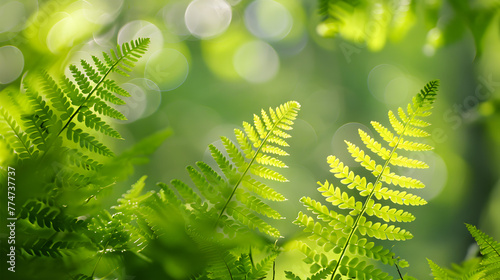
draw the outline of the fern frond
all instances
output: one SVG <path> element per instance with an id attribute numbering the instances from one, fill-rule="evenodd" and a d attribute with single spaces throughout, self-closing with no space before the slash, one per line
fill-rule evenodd
<path id="1" fill-rule="evenodd" d="M 43 256 L 55 258 L 63 257 L 65 255 L 76 254 L 76 251 L 86 245 L 86 243 L 73 241 L 72 242 L 66 241 L 54 241 L 50 239 L 40 238 L 29 240 L 18 247 L 29 255 L 41 257 Z"/>
<path id="2" fill-rule="evenodd" d="M 249 193 L 239 189 L 236 193 L 236 199 L 245 205 L 250 209 L 262 215 L 275 219 L 281 219 L 282 217 L 278 212 L 263 202 L 263 201 L 256 197 L 249 194 Z"/>
<path id="3" fill-rule="evenodd" d="M 61 113 L 60 118 L 63 121 L 67 120 L 74 113 L 74 109 L 71 105 L 71 103 L 66 96 L 61 88 L 53 78 L 46 72 L 42 74 L 41 80 L 43 87 L 43 91 L 44 91 L 54 107 L 56 109 Z"/>
<path id="4" fill-rule="evenodd" d="M 264 221 L 259 217 L 254 214 L 247 208 L 242 207 L 238 206 L 234 206 L 230 203 L 225 210 L 229 213 L 228 214 L 240 222 L 244 225 L 253 230 L 258 230 L 263 233 L 267 234 L 273 237 L 278 238 L 282 237 L 279 231 Z"/>
<path id="5" fill-rule="evenodd" d="M 343 258 L 340 264 L 341 265 L 339 271 L 341 274 L 347 277 L 357 279 L 372 279 L 389 280 L 393 278 L 386 273 L 376 268 L 372 265 L 368 264 L 364 261 L 360 261 L 358 258 L 354 258 L 350 259 L 346 256 L 347 257 Z"/>
<path id="6" fill-rule="evenodd" d="M 85 220 L 80 220 L 75 217 L 70 217 L 63 213 L 61 209 L 48 201 L 47 202 L 36 200 L 28 200 L 23 206 L 21 211 L 19 214 L 19 219 L 26 219 L 32 224 L 36 224 L 40 227 L 45 228 L 51 228 L 57 231 L 76 231 L 85 227 Z"/>
<path id="7" fill-rule="evenodd" d="M 428 262 L 435 280 L 444 280 L 459 279 L 476 280 L 487 279 L 485 272 L 481 268 L 481 258 L 477 257 L 465 261 L 460 264 L 452 264 L 451 269 L 446 268 L 442 268 L 430 260 L 428 258 Z"/>
<path id="8" fill-rule="evenodd" d="M 295 280 L 301 280 L 301 278 L 289 271 L 285 271 L 285 275 L 286 279 Z"/>
<path id="9" fill-rule="evenodd" d="M 485 274 L 483 279 L 489 280 L 498 279 L 500 276 L 500 243 L 496 241 L 485 233 L 478 229 L 474 225 L 466 224 L 467 228 L 476 241 L 478 245 L 483 258 L 481 262 L 481 272 Z"/>
<path id="10" fill-rule="evenodd" d="M 121 221 L 123 218 L 123 213 L 117 213 L 112 215 L 104 209 L 101 213 L 93 217 L 88 226 L 89 231 L 88 236 L 97 247 L 101 250 L 107 250 L 108 252 L 128 250 L 129 248 L 128 244 L 131 238 L 131 233 Z"/>
<path id="11" fill-rule="evenodd" d="M 118 205 L 111 207 L 119 211 L 124 211 L 126 210 L 132 213 L 138 208 L 141 203 L 150 197 L 154 193 L 149 192 L 143 195 L 140 195 L 145 187 L 145 181 L 148 176 L 142 176 L 136 183 L 132 185 L 131 189 L 126 192 L 126 193 L 122 195 L 122 198 L 118 199 Z"/>
<path id="12" fill-rule="evenodd" d="M 123 104 L 122 100 L 114 95 L 130 96 L 130 94 L 120 87 L 112 80 L 108 77 L 111 72 L 116 72 L 121 74 L 127 76 L 126 71 L 130 71 L 130 69 L 141 55 L 145 53 L 149 43 L 149 39 L 144 39 L 140 38 L 130 43 L 126 43 L 118 47 L 117 56 L 112 49 L 112 56 L 104 55 L 104 62 L 95 56 L 91 56 L 95 66 L 84 60 L 79 61 L 83 71 L 79 69 L 76 65 L 70 65 L 69 68 L 76 85 L 69 78 L 62 76 L 60 88 L 55 81 L 47 75 L 44 75 L 44 88 L 53 92 L 50 96 L 53 104 L 62 113 L 61 117 L 64 124 L 57 127 L 58 132 L 54 134 L 58 136 L 66 129 L 68 129 L 66 135 L 68 140 L 85 139 L 80 143 L 82 147 L 90 147 L 90 151 L 111 155 L 99 146 L 104 146 L 89 138 L 87 133 L 82 131 L 73 130 L 75 123 L 73 122 L 74 118 L 88 127 L 109 136 L 117 138 L 121 138 L 120 134 L 99 117 L 96 114 L 98 113 L 110 117 L 122 120 L 126 118 L 120 112 L 106 104 L 105 100 L 114 104 Z M 71 103 L 76 109 L 70 106 L 68 101 L 62 94 L 60 89 L 64 90 L 67 94 Z M 47 150 L 53 144 L 49 142 Z"/>
<path id="13" fill-rule="evenodd" d="M 92 96 L 89 100 L 88 103 L 89 107 L 93 107 L 94 111 L 102 115 L 110 117 L 119 120 L 125 120 L 127 119 L 122 113 L 110 106 L 102 100 L 96 96 Z"/>
<path id="14" fill-rule="evenodd" d="M 83 122 L 87 128 L 93 129 L 102 133 L 109 136 L 116 138 L 121 139 L 121 135 L 114 129 L 99 117 L 93 112 L 86 107 L 82 107 L 77 116 L 78 121 Z"/>
<path id="15" fill-rule="evenodd" d="M 446 271 L 433 262 L 429 259 L 427 259 L 432 271 L 432 275 L 433 275 L 435 280 L 448 280 L 449 278 L 449 276 Z"/>
<path id="16" fill-rule="evenodd" d="M 242 183 L 245 188 L 265 199 L 271 200 L 274 201 L 285 201 L 286 199 L 284 196 L 268 186 L 256 180 L 249 178 L 245 178 Z"/>
<path id="17" fill-rule="evenodd" d="M 65 149 L 68 156 L 68 159 L 70 163 L 78 167 L 80 167 L 86 170 L 92 170 L 96 171 L 102 168 L 104 164 L 102 164 L 82 153 L 76 149 Z"/>
<path id="18" fill-rule="evenodd" d="M 362 141 L 371 151 L 381 157 L 383 160 L 387 160 L 390 156 L 390 151 L 384 147 L 373 138 L 364 131 L 360 129 L 358 131 Z M 424 162 L 417 160 L 408 158 L 404 156 L 399 156 L 395 152 L 391 159 L 390 164 L 395 166 L 399 166 L 411 168 L 422 168 L 420 169 L 428 168 L 428 165 Z"/>
<path id="19" fill-rule="evenodd" d="M 326 201 L 343 211 L 349 211 L 346 215 L 332 210 L 311 198 L 304 197 L 300 200 L 308 210 L 315 214 L 318 222 L 300 211 L 295 223 L 304 228 L 312 240 L 326 252 L 333 249 L 336 259 L 328 262 L 335 265 L 330 270 L 323 265 L 320 280 L 325 278 L 324 272 L 328 270 L 332 280 L 344 277 L 359 279 L 392 279 L 389 275 L 369 265 L 359 257 L 377 260 L 393 266 L 395 255 L 360 236 L 384 240 L 406 240 L 414 237 L 410 232 L 389 222 L 411 222 L 416 218 L 409 212 L 386 205 L 379 200 L 389 200 L 398 205 L 423 205 L 427 202 L 419 197 L 405 191 L 393 190 L 383 185 L 405 188 L 423 188 L 424 184 L 419 180 L 391 172 L 390 165 L 412 168 L 428 168 L 428 164 L 397 154 L 398 149 L 421 151 L 429 150 L 433 148 L 425 144 L 406 140 L 407 137 L 425 137 L 429 135 L 423 128 L 429 125 L 420 118 L 430 115 L 430 110 L 435 99 L 438 81 L 431 81 L 413 99 L 406 111 L 399 107 L 397 114 L 390 110 L 388 115 L 392 130 L 378 122 L 371 122 L 375 130 L 390 148 L 387 148 L 363 131 L 359 129 L 359 135 L 366 148 L 382 160 L 377 159 L 346 139 L 347 149 L 354 160 L 373 175 L 372 180 L 357 175 L 335 156 L 329 156 L 327 160 L 333 174 L 348 189 L 356 189 L 363 201 L 327 181 L 323 184 L 318 182 L 318 191 L 325 197 Z M 367 216 L 383 220 L 384 223 L 368 220 Z M 315 271 L 319 271 L 319 267 L 315 266 Z"/>
<path id="20" fill-rule="evenodd" d="M 217 215 L 215 226 L 220 226 L 224 231 L 228 224 L 237 221 L 248 228 L 257 230 L 273 237 L 281 237 L 279 231 L 263 220 L 260 215 L 275 219 L 280 219 L 281 215 L 265 203 L 264 199 L 276 201 L 281 201 L 285 200 L 284 196 L 257 178 L 281 182 L 288 181 L 284 176 L 272 168 L 286 168 L 285 163 L 275 155 L 287 155 L 285 151 L 273 145 L 284 147 L 288 146 L 285 140 L 291 136 L 285 131 L 291 130 L 300 106 L 297 102 L 291 101 L 268 111 L 261 110 L 261 115 L 255 115 L 253 124 L 243 122 L 244 131 L 235 128 L 236 143 L 227 137 L 220 137 L 225 150 L 220 150 L 213 145 L 209 146 L 211 154 L 222 174 L 218 173 L 206 163 L 198 162 L 196 167 L 187 167 L 190 177 L 199 192 L 196 192 L 184 183 L 174 180 L 172 183 L 183 200 L 196 212 L 202 209 L 198 206 L 206 207 L 204 201 L 209 201 L 211 207 L 208 216 L 212 215 L 212 211 L 216 211 Z M 195 212 L 194 216 L 208 214 Z M 240 189 L 242 185 L 246 190 Z"/>
<path id="21" fill-rule="evenodd" d="M 3 135 L 7 141 L 15 151 L 20 160 L 30 159 L 36 159 L 40 151 L 36 150 L 28 136 L 21 128 L 16 121 L 4 108 L 0 107 L 0 114 L 1 118 L 0 125 L 2 127 Z"/>
<path id="22" fill-rule="evenodd" d="M 92 152 L 100 154 L 104 156 L 114 156 L 114 153 L 110 149 L 100 142 L 93 136 L 83 131 L 82 129 L 78 128 L 75 129 L 76 124 L 72 123 L 68 126 L 66 135 L 68 140 L 72 140 L 73 142 L 78 143 L 80 147 L 85 148 Z"/>

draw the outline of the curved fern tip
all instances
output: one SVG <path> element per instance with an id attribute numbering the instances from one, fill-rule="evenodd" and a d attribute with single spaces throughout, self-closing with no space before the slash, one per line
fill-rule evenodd
<path id="1" fill-rule="evenodd" d="M 299 102 L 295 101 L 291 100 L 293 101 L 291 101 L 289 102 L 293 104 L 298 108 L 302 107 L 301 106 Z"/>

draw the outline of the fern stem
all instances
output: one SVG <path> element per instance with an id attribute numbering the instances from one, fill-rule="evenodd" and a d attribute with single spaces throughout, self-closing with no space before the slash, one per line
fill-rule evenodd
<path id="1" fill-rule="evenodd" d="M 30 118 L 30 120 L 33 124 L 35 128 L 36 127 L 38 135 L 39 134 L 42 141 L 44 145 L 47 145 L 46 140 L 43 136 L 43 130 L 40 129 L 44 127 L 41 127 L 37 125 L 34 119 L 36 115 L 34 115 L 34 116 Z M 43 125 L 43 124 L 44 123 L 40 124 Z"/>
<path id="2" fill-rule="evenodd" d="M 401 273 L 397 264 L 397 262 L 395 262 L 395 265 L 398 273 L 401 279 L 401 280 L 405 280 L 404 279 Z"/>
<path id="3" fill-rule="evenodd" d="M 84 101 L 71 116 L 63 127 L 59 132 L 57 135 L 58 136 L 66 129 L 73 119 L 83 107 L 94 93 L 104 81 L 111 72 L 125 56 L 122 56 L 122 57 L 118 59 L 116 63 L 113 64 L 103 76 L 101 80 L 96 84 L 90 93 L 89 93 Z"/>
<path id="4" fill-rule="evenodd" d="M 228 265 L 225 259 L 223 259 L 225 265 L 228 271 L 229 275 L 231 279 L 232 280 L 234 280 L 229 266 Z"/>
<path id="5" fill-rule="evenodd" d="M 91 277 L 93 278 L 94 275 L 98 265 L 103 256 L 108 245 L 110 241 L 109 239 L 108 241 L 104 247 L 101 254 L 100 254 L 99 258 L 96 263 L 92 272 Z"/>
<path id="6" fill-rule="evenodd" d="M 283 114 L 282 117 L 277 120 L 273 125 L 262 141 L 250 162 L 247 166 L 237 182 L 234 187 L 230 195 L 220 213 L 214 225 L 214 228 L 216 228 L 220 219 L 224 213 L 227 207 L 235 193 L 237 189 L 250 169 L 250 168 L 255 161 L 258 155 L 266 143 L 268 139 L 274 130 L 281 121 L 285 118 L 286 114 Z"/>
<path id="7" fill-rule="evenodd" d="M 366 211 L 368 203 L 373 196 L 375 192 L 376 187 L 380 182 L 385 170 L 389 164 L 391 160 L 399 145 L 403 139 L 402 137 L 419 110 L 421 109 L 419 108 L 413 112 L 411 118 L 409 118 L 400 134 L 398 134 L 398 141 L 393 148 L 380 173 L 377 177 L 374 184 L 373 183 L 373 188 L 370 193 L 367 197 L 360 212 L 357 216 L 349 235 L 338 259 L 338 261 L 334 269 L 330 279 L 333 280 L 336 273 L 344 256 L 351 239 L 358 227 L 359 221 Z"/>

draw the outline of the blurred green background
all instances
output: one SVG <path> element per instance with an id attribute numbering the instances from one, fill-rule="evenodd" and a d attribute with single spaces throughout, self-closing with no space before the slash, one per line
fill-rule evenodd
<path id="1" fill-rule="evenodd" d="M 420 279 L 430 279 L 426 257 L 443 266 L 463 261 L 473 241 L 465 227 L 464 222 L 476 225 L 496 239 L 500 240 L 500 56 L 500 1 L 381 0 L 377 1 L 332 1 L 326 14 L 320 15 L 317 1 L 283 0 L 185 0 L 137 0 L 81 1 L 63 0 L 43 1 L 29 0 L 19 1 L 1 0 L 0 5 L 0 88 L 19 87 L 25 74 L 43 67 L 53 71 L 63 71 L 70 64 L 139 37 L 149 37 L 152 41 L 148 52 L 135 69 L 130 79 L 120 78 L 121 85 L 133 94 L 130 102 L 120 109 L 130 120 L 115 125 L 126 140 L 114 143 L 119 152 L 137 141 L 165 127 L 171 127 L 174 133 L 152 157 L 149 164 L 139 167 L 129 181 L 118 184 L 112 202 L 145 173 L 150 183 L 175 179 L 189 180 L 185 167 L 201 160 L 209 162 L 208 144 L 220 145 L 219 135 L 232 136 L 232 130 L 264 108 L 277 106 L 289 100 L 297 100 L 302 106 L 290 143 L 287 175 L 290 183 L 275 185 L 289 200 L 275 205 L 287 219 L 276 222 L 285 242 L 298 234 L 298 227 L 291 223 L 303 206 L 297 201 L 303 195 L 319 198 L 316 181 L 335 180 L 329 172 L 326 157 L 333 153 L 350 165 L 355 164 L 348 156 L 344 139 L 355 140 L 358 127 L 370 131 L 369 122 L 375 120 L 387 124 L 387 111 L 405 105 L 431 79 L 441 79 L 441 86 L 431 121 L 429 143 L 437 148 L 431 153 L 414 155 L 426 161 L 432 168 L 422 171 L 398 171 L 421 179 L 428 187 L 417 194 L 428 200 L 429 205 L 409 209 L 418 219 L 406 226 L 415 236 L 412 240 L 394 245 L 393 250 L 411 263 L 406 272 Z M 290 269 L 299 263 L 286 256 L 277 260 L 277 271 Z M 277 279 L 284 279 L 284 275 L 278 272 Z"/>

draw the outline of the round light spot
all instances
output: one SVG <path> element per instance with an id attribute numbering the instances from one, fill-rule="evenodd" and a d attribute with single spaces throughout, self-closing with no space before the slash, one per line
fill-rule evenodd
<path id="1" fill-rule="evenodd" d="M 402 74 L 401 70 L 395 66 L 387 64 L 381 64 L 374 67 L 370 72 L 368 76 L 368 88 L 371 94 L 378 100 L 385 103 L 385 89 L 390 81 L 397 77 L 401 76 Z"/>
<path id="2" fill-rule="evenodd" d="M 185 2 L 174 2 L 166 5 L 163 10 L 163 17 L 164 23 L 168 31 L 179 36 L 185 36 L 190 35 L 190 33 L 186 26 L 185 19 L 186 10 L 189 5 Z"/>
<path id="3" fill-rule="evenodd" d="M 134 79 L 121 85 L 122 88 L 129 92 L 131 96 L 129 97 L 121 98 L 128 104 L 116 106 L 119 111 L 127 117 L 127 120 L 123 121 L 116 121 L 120 123 L 130 123 L 142 118 L 149 116 L 157 111 L 161 103 L 161 96 L 160 89 L 150 80 L 140 78 L 138 79 Z"/>
<path id="4" fill-rule="evenodd" d="M 403 104 L 409 100 L 411 100 L 411 95 L 418 92 L 409 91 L 414 88 L 413 81 L 405 76 L 400 76 L 391 80 L 387 85 L 384 92 L 384 98 L 386 103 L 391 104 Z"/>
<path id="5" fill-rule="evenodd" d="M 163 36 L 161 30 L 155 25 L 150 22 L 142 20 L 135 20 L 137 21 L 132 21 L 126 24 L 119 30 L 117 40 L 118 44 L 122 44 L 140 38 L 150 38 L 151 41 L 148 49 L 151 51 L 155 51 L 163 47 Z"/>
<path id="6" fill-rule="evenodd" d="M 152 54 L 146 65 L 145 72 L 145 77 L 156 83 L 159 87 L 161 91 L 170 91 L 182 85 L 186 79 L 189 71 L 189 65 L 185 56 L 177 50 L 169 48 L 165 48 Z"/>
<path id="7" fill-rule="evenodd" d="M 113 27 L 109 29 L 109 31 L 103 33 L 101 32 L 94 32 L 93 37 L 95 43 L 100 46 L 104 49 L 108 49 L 116 47 L 116 45 L 114 42 L 114 38 L 117 32 L 117 26 L 113 26 Z"/>
<path id="8" fill-rule="evenodd" d="M 48 34 L 46 39 L 46 43 L 49 50 L 53 53 L 59 53 L 61 50 L 72 46 L 75 38 L 74 34 L 78 29 L 79 23 L 74 19 L 72 15 L 68 14 L 59 21 L 53 25 Z"/>
<path id="9" fill-rule="evenodd" d="M 0 6 L 0 33 L 9 32 L 16 32 L 22 30 L 22 24 L 26 19 L 26 10 L 24 4 L 20 2 L 16 1 L 8 1 L 1 5 Z"/>
<path id="10" fill-rule="evenodd" d="M 368 88 L 370 92 L 376 99 L 389 105 L 400 105 L 410 99 L 412 95 L 419 91 L 417 80 L 411 76 L 407 75 L 396 66 L 387 64 L 381 64 L 374 67 L 370 72 L 368 76 Z"/>
<path id="11" fill-rule="evenodd" d="M 245 11 L 245 24 L 247 28 L 251 33 L 260 38 L 274 41 L 279 40 L 286 36 L 290 32 L 293 22 L 292 17 L 287 9 L 281 4 L 272 0 L 257 0 L 248 5 Z"/>
<path id="12" fill-rule="evenodd" d="M 277 73 L 279 69 L 279 58 L 275 50 L 267 43 L 260 41 L 253 41 L 245 44 L 238 49 L 234 56 L 233 63 L 236 71 L 241 77 L 250 82 L 255 83 L 262 83 L 272 79 Z"/>
<path id="13" fill-rule="evenodd" d="M 194 36 L 203 39 L 209 39 L 221 34 L 227 29 L 231 21 L 232 15 L 231 7 L 225 0 L 193 0 L 186 9 L 185 18 L 185 22 L 188 29 Z"/>
<path id="14" fill-rule="evenodd" d="M 95 0 L 87 0 L 83 2 L 83 9 L 85 17 L 88 21 L 93 23 L 100 24 L 104 25 L 114 21 L 119 14 L 122 8 L 123 4 L 123 0 L 109 0 L 105 1 Z"/>
<path id="15" fill-rule="evenodd" d="M 429 169 L 410 169 L 401 167 L 397 168 L 396 174 L 418 179 L 426 186 L 424 189 L 415 190 L 414 193 L 428 201 L 429 201 L 438 196 L 443 190 L 448 178 L 448 170 L 445 161 L 438 155 L 433 152 L 414 152 L 404 156 L 425 162 L 429 165 Z"/>
<path id="16" fill-rule="evenodd" d="M 369 135 L 373 137 L 371 130 L 363 124 L 359 123 L 351 122 L 353 123 L 348 123 L 340 127 L 334 134 L 332 141 L 332 155 L 334 155 L 341 161 L 345 164 L 350 167 L 360 167 L 360 164 L 355 161 L 347 149 L 347 144 L 344 142 L 347 141 L 361 148 L 364 147 L 364 144 L 360 138 L 359 129 L 363 130 L 365 132 Z"/>
<path id="17" fill-rule="evenodd" d="M 21 74 L 23 70 L 24 66 L 24 58 L 23 54 L 17 47 L 8 45 L 10 46 L 6 46 L 0 47 L 0 84 L 7 84 L 17 79 Z"/>

